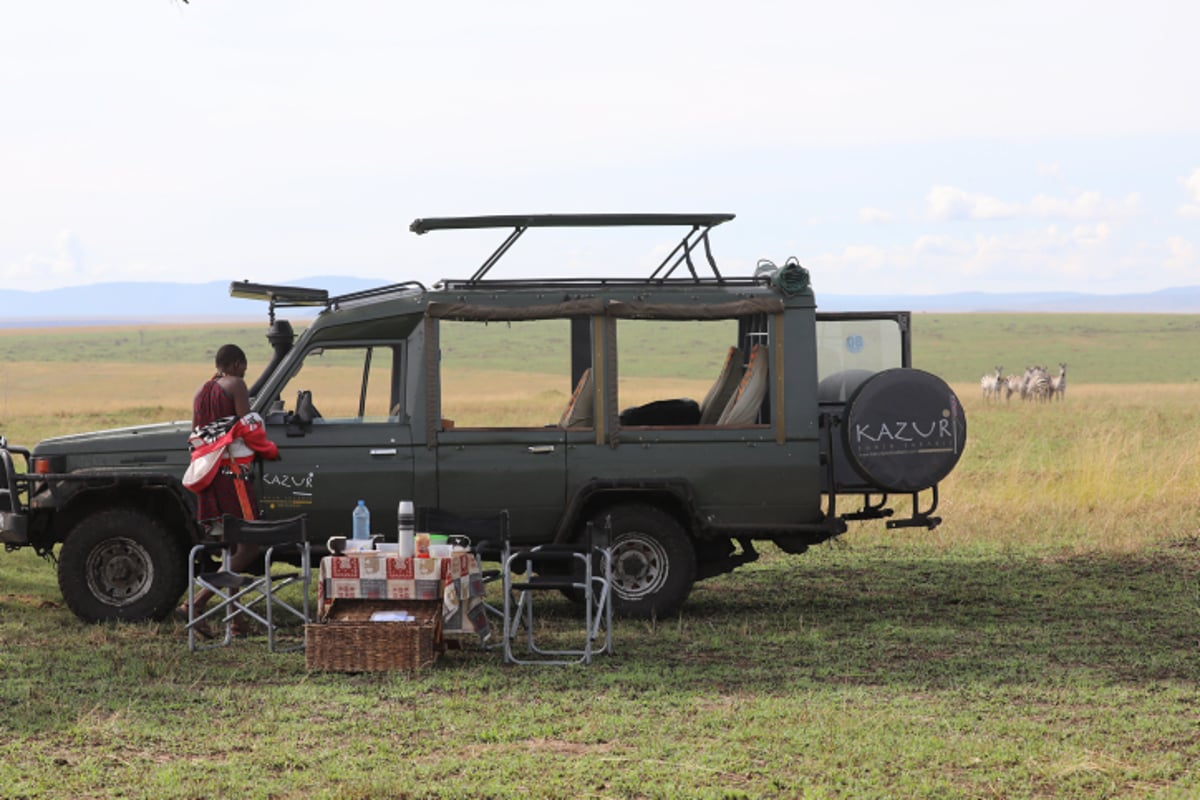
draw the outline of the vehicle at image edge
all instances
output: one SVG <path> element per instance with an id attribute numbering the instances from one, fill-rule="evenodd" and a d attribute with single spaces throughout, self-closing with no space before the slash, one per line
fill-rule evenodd
<path id="1" fill-rule="evenodd" d="M 847 531 L 847 521 L 883 519 L 888 527 L 934 528 L 939 483 L 957 463 L 966 439 L 966 420 L 955 393 L 939 377 L 912 368 L 908 312 L 818 314 L 807 273 L 793 258 L 780 267 L 763 261 L 753 277 L 728 277 L 719 272 L 708 234 L 733 214 L 587 214 L 416 219 L 410 230 L 510 229 L 506 239 L 468 279 L 446 279 L 429 288 L 412 281 L 331 297 L 325 290 L 235 282 L 230 293 L 267 301 L 272 358 L 249 391 L 282 460 L 257 463 L 254 478 L 265 517 L 307 513 L 314 539 L 347 532 L 351 509 L 362 498 L 373 512 L 374 532 L 394 536 L 391 518 L 401 498 L 467 515 L 509 511 L 514 542 L 566 541 L 607 517 L 614 528 L 615 604 L 619 613 L 650 618 L 677 612 L 695 582 L 757 559 L 756 541 L 794 553 Z M 189 547 L 200 537 L 193 497 L 180 483 L 188 462 L 189 421 L 62 436 L 41 441 L 32 451 L 0 442 L 0 542 L 56 559 L 64 601 L 83 620 L 164 618 L 185 591 Z M 680 226 L 687 231 L 649 278 L 492 279 L 489 272 L 529 228 Z M 699 400 L 654 391 L 680 375 L 709 388 Z M 297 338 L 280 308 L 322 309 Z M 518 387 L 520 401 L 503 403 L 514 384 L 554 376 L 552 385 Z M 910 515 L 893 515 L 893 498 L 910 499 Z"/>

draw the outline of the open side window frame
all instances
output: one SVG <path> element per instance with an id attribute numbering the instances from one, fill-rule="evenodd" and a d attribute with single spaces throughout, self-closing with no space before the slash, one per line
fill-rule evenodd
<path id="1" fill-rule="evenodd" d="M 871 321 L 890 321 L 896 324 L 900 334 L 901 348 L 901 362 L 898 366 L 905 368 L 912 368 L 912 358 L 911 311 L 865 311 L 863 312 L 819 312 L 815 314 L 816 324 L 819 328 L 822 322 Z"/>

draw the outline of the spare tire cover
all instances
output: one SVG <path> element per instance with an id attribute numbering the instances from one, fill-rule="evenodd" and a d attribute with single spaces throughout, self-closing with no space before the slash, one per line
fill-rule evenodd
<path id="1" fill-rule="evenodd" d="M 961 405 L 952 389 L 939 377 L 917 369 L 895 368 L 878 373 L 862 383 L 850 398 L 844 417 L 843 431 L 847 453 L 854 469 L 869 483 L 887 492 L 916 492 L 933 486 L 950 473 L 959 460 L 966 442 L 966 421 Z"/>
<path id="2" fill-rule="evenodd" d="M 817 395 L 819 403 L 845 403 L 857 388 L 864 382 L 878 373 L 872 370 L 860 369 L 848 369 L 830 375 L 820 381 L 818 385 Z"/>

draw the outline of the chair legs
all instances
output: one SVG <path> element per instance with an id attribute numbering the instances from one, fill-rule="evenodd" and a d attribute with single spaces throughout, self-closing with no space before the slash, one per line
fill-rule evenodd
<path id="1" fill-rule="evenodd" d="M 308 546 L 303 546 L 300 551 L 301 564 L 299 573 L 289 575 L 281 579 L 272 579 L 271 572 L 273 548 L 268 549 L 265 564 L 265 580 L 266 626 L 268 637 L 268 648 L 270 652 L 286 652 L 303 650 L 305 646 L 303 636 L 297 644 L 281 648 L 276 646 L 276 632 L 275 615 L 276 609 L 296 619 L 303 625 L 312 621 L 310 610 L 311 565 L 311 554 Z M 279 599 L 277 595 L 279 590 L 294 583 L 299 583 L 301 588 L 301 598 L 300 608 Z"/>
<path id="2" fill-rule="evenodd" d="M 503 648 L 503 637 L 505 612 L 502 606 L 498 607 L 485 601 L 483 605 L 485 615 L 490 619 L 489 626 L 489 631 L 482 641 L 481 648 L 487 650 Z"/>
<path id="3" fill-rule="evenodd" d="M 210 543 L 194 546 L 189 557 L 188 618 L 187 626 L 189 650 L 194 652 L 230 644 L 234 637 L 237 620 L 256 622 L 266 628 L 269 652 L 284 652 L 303 649 L 303 639 L 297 646 L 277 647 L 277 612 L 284 612 L 284 617 L 292 616 L 304 623 L 310 622 L 311 555 L 306 544 L 300 547 L 300 572 L 281 575 L 272 575 L 274 546 L 266 550 L 264 573 L 260 576 L 248 576 L 233 572 L 229 567 L 229 548 L 222 547 L 224 554 L 221 571 L 196 573 L 196 559 L 206 551 L 221 546 Z M 279 591 L 293 584 L 300 584 L 302 599 L 296 606 L 279 598 Z M 219 621 L 224 629 L 219 639 L 203 645 L 197 640 L 202 631 Z M 211 592 L 210 606 L 198 614 L 195 605 L 197 590 Z"/>
<path id="4" fill-rule="evenodd" d="M 603 644 L 597 653 L 610 655 L 614 652 L 612 623 L 613 619 L 612 586 L 612 549 L 606 546 L 598 551 L 602 566 L 602 577 L 593 577 L 593 592 L 596 597 L 596 611 L 591 632 L 591 641 L 603 638 Z"/>
<path id="5" fill-rule="evenodd" d="M 613 652 L 611 587 L 612 573 L 612 554 L 606 538 L 598 544 L 594 542 L 590 522 L 586 540 L 591 546 L 577 547 L 547 546 L 517 549 L 505 547 L 501 565 L 504 588 L 504 609 L 503 643 L 506 663 L 547 665 L 590 664 L 594 655 Z M 582 595 L 584 615 L 583 643 L 576 647 L 546 648 L 538 643 L 535 621 L 535 596 L 540 591 L 564 591 L 571 591 Z M 538 566 L 553 562 L 568 575 L 534 574 Z M 519 580 L 514 579 L 514 574 L 524 576 Z M 517 647 L 519 636 L 522 646 Z"/>

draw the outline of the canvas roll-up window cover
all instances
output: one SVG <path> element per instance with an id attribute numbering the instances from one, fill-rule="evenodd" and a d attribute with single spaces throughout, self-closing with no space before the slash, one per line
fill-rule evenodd
<path id="1" fill-rule="evenodd" d="M 604 301 L 599 299 L 576 299 L 548 305 L 512 307 L 483 305 L 468 303 L 454 303 L 432 302 L 428 305 L 426 313 L 429 317 L 459 321 L 517 321 L 551 319 L 569 317 L 586 317 L 603 313 Z"/>
<path id="2" fill-rule="evenodd" d="M 747 298 L 730 302 L 694 305 L 688 304 L 670 304 L 634 301 L 611 301 L 604 312 L 609 316 L 628 319 L 655 319 L 700 320 L 729 319 L 758 314 L 775 314 L 784 312 L 784 303 L 781 298 Z"/>
<path id="3" fill-rule="evenodd" d="M 707 320 L 736 318 L 756 314 L 776 314 L 785 311 L 782 298 L 746 298 L 729 302 L 705 304 L 676 304 L 635 301 L 606 301 L 599 299 L 578 299 L 538 306 L 509 307 L 462 303 L 429 303 L 426 313 L 428 317 L 461 321 L 520 321 L 603 315 L 618 318 L 639 319 Z"/>

